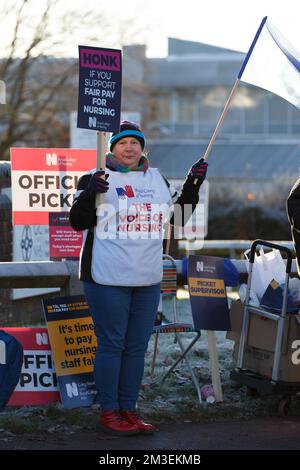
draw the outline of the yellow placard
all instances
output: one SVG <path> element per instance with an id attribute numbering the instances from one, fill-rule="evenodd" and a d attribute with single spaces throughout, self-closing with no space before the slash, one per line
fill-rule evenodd
<path id="1" fill-rule="evenodd" d="M 191 296 L 211 297 L 215 297 L 215 298 L 219 297 L 223 298 L 226 297 L 226 293 L 224 281 L 223 279 L 201 278 L 195 278 L 191 277 L 189 280 L 189 287 Z"/>
<path id="2" fill-rule="evenodd" d="M 85 373 L 93 371 L 94 358 L 97 347 L 97 341 L 94 331 L 94 327 L 91 316 L 82 318 L 54 321 L 48 322 L 48 331 L 51 339 L 52 349 L 54 357 L 56 372 L 57 376 Z"/>

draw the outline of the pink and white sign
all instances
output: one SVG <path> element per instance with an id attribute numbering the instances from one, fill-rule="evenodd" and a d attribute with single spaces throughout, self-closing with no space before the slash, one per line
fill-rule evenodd
<path id="1" fill-rule="evenodd" d="M 25 405 L 36 405 L 45 404 L 60 400 L 60 396 L 57 381 L 47 328 L 27 328 L 29 327 L 15 328 L 10 327 L 2 329 L 12 335 L 23 344 L 24 353 L 24 357 L 20 380 L 11 397 L 8 404 L 12 406 Z"/>
<path id="2" fill-rule="evenodd" d="M 60 213 L 49 213 L 49 246 L 50 260 L 74 259 L 75 260 L 79 259 L 83 237 L 82 231 L 78 232 L 72 228 L 69 222 L 69 216 L 68 212 L 64 212 Z"/>
<path id="3" fill-rule="evenodd" d="M 66 149 L 44 148 L 11 148 L 12 187 L 13 225 L 48 225 L 49 221 L 49 212 L 64 212 L 70 210 L 79 178 L 86 172 L 96 167 L 96 149 Z"/>

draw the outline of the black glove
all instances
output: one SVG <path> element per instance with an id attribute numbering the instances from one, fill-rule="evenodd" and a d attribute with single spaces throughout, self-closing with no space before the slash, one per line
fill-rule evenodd
<path id="1" fill-rule="evenodd" d="M 207 167 L 208 169 L 208 163 L 204 161 L 204 158 L 200 158 L 190 169 L 189 174 L 192 178 L 197 178 L 200 183 L 202 184 L 206 177 Z"/>
<path id="2" fill-rule="evenodd" d="M 103 170 L 97 170 L 92 176 L 88 185 L 87 189 L 91 197 L 95 197 L 97 193 L 98 194 L 105 193 L 108 191 L 109 185 L 108 181 L 106 181 L 109 175 L 107 173 L 104 180 L 102 177 L 105 173 Z"/>

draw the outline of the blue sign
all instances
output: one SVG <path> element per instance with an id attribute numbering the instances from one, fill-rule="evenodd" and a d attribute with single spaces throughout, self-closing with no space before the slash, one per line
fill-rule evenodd
<path id="1" fill-rule="evenodd" d="M 194 325 L 196 329 L 212 330 L 219 331 L 226 331 L 230 330 L 230 324 L 229 313 L 226 290 L 224 279 L 224 262 L 223 258 L 208 256 L 196 256 L 194 255 L 189 257 L 188 264 L 188 279 L 191 305 Z"/>
<path id="2" fill-rule="evenodd" d="M 119 132 L 120 123 L 121 103 L 122 67 L 122 61 L 121 50 L 91 47 L 85 46 L 79 46 L 79 87 L 78 104 L 77 127 L 91 130 L 107 132 Z"/>

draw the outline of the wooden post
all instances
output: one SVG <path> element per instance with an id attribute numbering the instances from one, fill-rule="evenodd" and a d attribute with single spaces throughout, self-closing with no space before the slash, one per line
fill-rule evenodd
<path id="1" fill-rule="evenodd" d="M 153 379 L 156 362 L 156 358 L 158 349 L 158 337 L 159 333 L 156 332 L 155 334 L 155 338 L 153 351 L 153 355 L 152 359 L 151 368 L 150 374 L 151 380 Z"/>
<path id="2" fill-rule="evenodd" d="M 166 250 L 165 254 L 168 255 L 169 255 L 170 249 L 170 244 L 173 231 L 172 229 L 173 227 L 170 223 L 169 221 L 166 230 L 167 234 L 166 239 L 167 239 L 166 244 Z"/>
<path id="3" fill-rule="evenodd" d="M 106 133 L 104 132 L 97 131 L 96 134 L 97 143 L 96 141 L 97 161 L 97 169 L 104 170 L 105 172 L 106 162 Z M 100 205 L 104 203 L 104 194 L 97 194 L 96 199 L 96 208 Z M 103 175 L 102 179 L 105 179 L 105 175 Z"/>
<path id="4" fill-rule="evenodd" d="M 217 354 L 216 339 L 215 332 L 213 331 L 207 330 L 208 349 L 211 368 L 211 376 L 214 393 L 217 402 L 222 402 L 223 398 L 221 382 L 219 366 Z"/>

